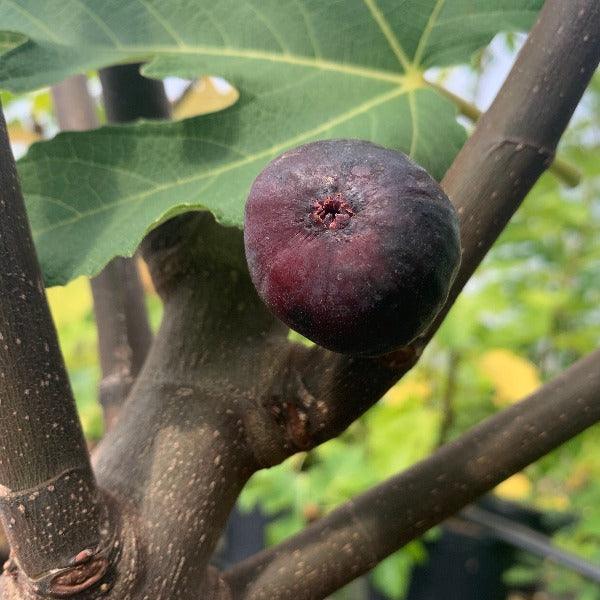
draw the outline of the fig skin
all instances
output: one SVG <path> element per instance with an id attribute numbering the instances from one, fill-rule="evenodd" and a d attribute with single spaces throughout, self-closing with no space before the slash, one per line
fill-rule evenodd
<path id="1" fill-rule="evenodd" d="M 362 140 L 340 139 L 313 142 L 286 152 L 267 165 L 253 183 L 246 206 L 244 236 L 246 256 L 252 280 L 263 301 L 287 325 L 321 346 L 339 353 L 374 356 L 387 353 L 411 342 L 429 326 L 446 299 L 460 262 L 460 236 L 456 212 L 437 182 L 423 169 L 403 154 Z"/>

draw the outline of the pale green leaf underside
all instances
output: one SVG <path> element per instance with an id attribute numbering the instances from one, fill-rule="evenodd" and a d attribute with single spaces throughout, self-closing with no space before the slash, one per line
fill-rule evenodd
<path id="1" fill-rule="evenodd" d="M 18 91 L 53 82 L 78 71 L 129 60 L 147 59 L 146 72 L 158 77 L 169 75 L 196 77 L 206 73 L 226 76 L 241 92 L 240 102 L 225 112 L 174 123 L 143 123 L 123 128 L 107 128 L 81 134 L 63 134 L 53 141 L 36 145 L 19 166 L 37 247 L 48 283 L 61 283 L 79 274 L 95 274 L 112 256 L 131 254 L 148 229 L 176 210 L 209 209 L 225 225 L 242 226 L 244 200 L 253 178 L 269 160 L 287 148 L 318 138 L 358 137 L 406 151 L 439 179 L 464 141 L 464 131 L 456 124 L 453 106 L 429 89 L 416 89 L 414 72 L 427 67 L 464 60 L 502 28 L 527 28 L 542 0 L 332 0 L 220 0 L 0 0 L 0 24 L 29 36 L 30 41 L 0 57 L 0 85 Z"/>

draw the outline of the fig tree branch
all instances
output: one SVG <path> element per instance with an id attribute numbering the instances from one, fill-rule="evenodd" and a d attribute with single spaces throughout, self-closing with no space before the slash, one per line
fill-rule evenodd
<path id="1" fill-rule="evenodd" d="M 491 417 L 411 468 L 351 500 L 294 537 L 243 562 L 225 575 L 236 600 L 282 599 L 309 600 L 323 598 L 372 568 L 386 557 L 514 474 L 600 420 L 600 350 L 583 359 L 523 401 Z"/>
<path id="2" fill-rule="evenodd" d="M 102 375 L 99 391 L 99 395 L 104 414 L 105 430 L 109 430 L 115 423 L 121 408 L 139 373 L 147 356 L 152 340 L 143 291 L 135 258 L 115 257 L 91 282 L 98 335 L 99 352 Z"/>
<path id="3" fill-rule="evenodd" d="M 287 329 L 270 314 L 256 295 L 245 265 L 241 231 L 217 225 L 207 212 L 177 216 L 149 234 L 143 244 L 143 251 L 164 306 L 164 316 L 146 362 L 116 424 L 94 451 L 97 479 L 133 511 L 144 525 L 144 543 L 150 549 L 169 549 L 169 553 L 149 550 L 144 564 L 148 597 L 179 597 L 184 591 L 198 590 L 198 597 L 210 597 L 207 591 L 211 571 L 206 569 L 225 523 L 243 485 L 261 460 L 248 444 L 246 422 L 253 417 L 252 406 L 264 403 L 280 374 L 288 352 Z M 179 574 L 165 581 L 165 572 Z"/>
<path id="4" fill-rule="evenodd" d="M 451 291 L 445 310 L 439 316 L 431 331 L 435 330 L 462 289 L 541 174 L 552 162 L 557 145 L 600 60 L 600 39 L 597 32 L 600 27 L 600 4 L 593 0 L 577 0 L 566 3 L 559 0 L 548 0 L 505 82 L 489 110 L 481 117 L 471 137 L 459 153 L 443 180 L 442 185 L 460 214 L 463 254 L 461 268 Z"/>
<path id="5" fill-rule="evenodd" d="M 127 123 L 141 118 L 152 119 L 169 119 L 171 112 L 170 105 L 161 81 L 145 78 L 140 73 L 141 63 L 110 66 L 100 70 L 99 75 L 102 86 L 102 95 L 108 121 L 112 123 Z"/>
<path id="6" fill-rule="evenodd" d="M 87 77 L 83 75 L 75 75 L 52 87 L 53 110 L 61 131 L 84 131 L 97 128 L 99 124 L 94 103 L 88 90 Z"/>
<path id="7" fill-rule="evenodd" d="M 117 257 L 106 266 L 101 273 L 91 280 L 91 285 L 97 326 L 99 354 L 102 374 L 99 390 L 99 397 L 104 413 L 105 429 L 110 429 L 116 420 L 120 408 L 125 400 L 146 357 L 152 338 L 145 305 L 143 291 L 134 259 Z M 81 74 L 68 79 L 52 88 L 55 114 L 62 130 L 86 130 L 95 128 L 99 125 L 94 104 L 87 86 L 87 78 Z"/>
<path id="8" fill-rule="evenodd" d="M 42 276 L 36 256 L 3 116 L 0 109 L 0 278 L 0 514 L 14 559 L 10 568 L 22 587 L 50 592 L 59 583 L 53 570 L 68 567 L 74 557 L 84 550 L 96 555 L 105 540 L 101 531 L 105 529 L 106 509 L 97 489 L 54 327 L 47 304 Z"/>

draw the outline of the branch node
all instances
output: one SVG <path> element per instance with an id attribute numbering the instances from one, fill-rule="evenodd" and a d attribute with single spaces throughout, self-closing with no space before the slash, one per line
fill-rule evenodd
<path id="1" fill-rule="evenodd" d="M 545 157 L 545 165 L 551 164 L 555 159 L 555 153 L 552 149 L 521 138 L 507 137 L 493 145 L 497 148 L 506 145 L 510 145 L 514 146 L 514 152 L 520 152 L 525 149 L 532 150 L 538 154 Z"/>
<path id="2" fill-rule="evenodd" d="M 79 593 L 91 587 L 100 581 L 107 572 L 109 564 L 107 559 L 103 556 L 95 556 L 91 554 L 86 556 L 83 560 L 70 567 L 63 569 L 56 573 L 49 579 L 47 588 L 45 591 L 48 595 L 61 598 L 69 597 Z M 84 550 L 81 554 L 89 552 L 88 550 Z"/>
<path id="3" fill-rule="evenodd" d="M 305 410 L 294 402 L 283 402 L 284 414 L 287 437 L 298 450 L 308 450 L 313 444 L 310 434 L 309 427 L 309 416 Z"/>
<path id="4" fill-rule="evenodd" d="M 385 367 L 393 371 L 397 371 L 403 374 L 412 368 L 416 363 L 420 357 L 426 345 L 421 338 L 418 338 L 410 344 L 378 358 L 378 362 Z"/>

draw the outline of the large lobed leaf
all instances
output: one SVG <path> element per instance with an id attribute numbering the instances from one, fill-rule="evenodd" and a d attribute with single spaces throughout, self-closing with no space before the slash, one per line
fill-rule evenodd
<path id="1" fill-rule="evenodd" d="M 19 165 L 34 234 L 48 283 L 61 283 L 79 274 L 95 274 L 114 254 L 130 255 L 149 228 L 177 211 L 202 208 L 210 210 L 226 225 L 241 226 L 245 196 L 253 178 L 269 160 L 285 149 L 317 138 L 359 137 L 406 151 L 439 179 L 464 141 L 464 131 L 457 125 L 453 106 L 426 87 L 420 75 L 425 68 L 464 61 L 499 30 L 529 27 L 543 0 L 295 0 L 4 0 L 0 0 L 1 27 L 27 35 L 30 41 L 7 51 L 0 59 L 0 86 L 19 91 L 52 83 L 74 73 L 116 62 L 146 60 L 146 73 L 159 78 L 170 74 L 193 78 L 206 73 L 227 77 L 240 91 L 240 102 L 224 112 L 173 123 L 145 123 L 78 134 L 63 134 L 49 142 L 36 145 Z"/>

